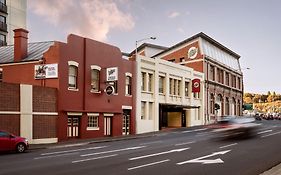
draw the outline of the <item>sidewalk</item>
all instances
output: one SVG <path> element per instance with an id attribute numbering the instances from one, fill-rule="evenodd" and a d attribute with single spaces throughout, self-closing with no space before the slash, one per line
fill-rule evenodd
<path id="1" fill-rule="evenodd" d="M 259 175 L 281 175 L 281 162 L 280 164 L 263 173 Z"/>

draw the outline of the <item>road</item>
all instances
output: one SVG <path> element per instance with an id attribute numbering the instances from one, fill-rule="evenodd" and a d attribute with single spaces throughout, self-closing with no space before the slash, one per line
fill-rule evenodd
<path id="1" fill-rule="evenodd" d="M 80 146 L 64 147 L 49 147 L 48 149 L 30 150 L 26 153 L 21 154 L 11 153 L 0 154 L 0 175 L 8 174 L 11 175 L 22 174 L 20 175 L 28 174 L 53 175 L 57 174 L 106 175 L 132 174 L 133 175 L 155 174 L 168 175 L 175 174 L 190 175 L 216 175 L 220 174 L 235 175 L 256 175 L 261 173 L 280 163 L 281 163 L 281 121 L 261 121 L 262 124 L 255 134 L 255 137 L 248 139 L 239 139 L 219 140 L 215 139 L 209 129 L 202 127 L 183 128 L 159 133 L 149 137 L 118 141 L 89 144 Z"/>

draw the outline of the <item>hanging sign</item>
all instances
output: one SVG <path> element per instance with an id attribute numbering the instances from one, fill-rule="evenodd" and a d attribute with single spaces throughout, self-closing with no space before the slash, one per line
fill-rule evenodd
<path id="1" fill-rule="evenodd" d="M 192 92 L 200 92 L 200 79 L 193 79 L 192 82 Z"/>

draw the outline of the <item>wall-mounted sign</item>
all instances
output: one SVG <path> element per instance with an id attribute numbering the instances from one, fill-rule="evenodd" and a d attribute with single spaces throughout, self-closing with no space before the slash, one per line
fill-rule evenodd
<path id="1" fill-rule="evenodd" d="M 192 92 L 200 92 L 200 79 L 193 79 L 192 82 Z"/>
<path id="2" fill-rule="evenodd" d="M 191 47 L 188 51 L 188 58 L 191 59 L 197 58 L 196 57 L 198 53 L 198 48 L 196 47 Z"/>
<path id="3" fill-rule="evenodd" d="M 35 79 L 39 79 L 54 78 L 58 78 L 58 64 L 47 64 L 43 65 L 35 65 L 34 70 Z"/>
<path id="4" fill-rule="evenodd" d="M 111 68 L 107 68 L 106 73 L 106 81 L 117 81 L 118 79 L 118 68 L 117 67 L 113 67 Z"/>
<path id="5" fill-rule="evenodd" d="M 105 93 L 108 95 L 112 95 L 114 92 L 114 87 L 112 86 L 107 86 L 105 90 Z"/>

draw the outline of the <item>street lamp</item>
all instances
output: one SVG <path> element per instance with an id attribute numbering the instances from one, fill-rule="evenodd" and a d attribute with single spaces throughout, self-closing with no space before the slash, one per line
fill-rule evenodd
<path id="1" fill-rule="evenodd" d="M 145 38 L 138 40 L 136 40 L 136 43 L 135 54 L 137 60 L 137 53 L 138 43 L 146 40 L 154 40 L 157 38 L 155 37 L 147 37 L 149 38 Z"/>

